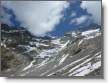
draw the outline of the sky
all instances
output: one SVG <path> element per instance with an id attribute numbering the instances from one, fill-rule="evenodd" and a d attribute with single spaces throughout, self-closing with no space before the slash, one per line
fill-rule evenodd
<path id="1" fill-rule="evenodd" d="M 2 4 L 2 15 L 1 19 L 2 23 L 5 23 L 11 26 L 15 26 L 20 27 L 18 26 L 24 27 L 34 35 L 39 36 L 49 35 L 56 36 L 61 36 L 65 33 L 71 30 L 74 30 L 79 28 L 80 27 L 86 27 L 93 23 L 95 23 L 99 25 L 101 24 L 101 1 L 84 1 L 75 0 L 71 1 L 2 1 L 1 6 Z"/>

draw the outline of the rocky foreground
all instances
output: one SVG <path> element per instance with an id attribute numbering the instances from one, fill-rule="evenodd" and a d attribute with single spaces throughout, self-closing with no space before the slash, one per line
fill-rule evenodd
<path id="1" fill-rule="evenodd" d="M 58 38 L 48 37 L 50 36 L 40 37 L 32 36 L 30 33 L 23 28 L 19 29 L 11 28 L 7 25 L 6 24 L 2 24 L 1 35 L 2 33 L 1 44 L 1 65 L 2 75 L 5 76 L 11 77 L 18 76 L 22 76 L 31 77 L 29 76 L 36 77 L 64 77 L 87 76 L 98 77 L 103 76 L 102 68 L 102 56 L 103 58 L 102 51 L 102 33 L 100 29 L 100 28 L 89 29 L 89 30 L 81 32 L 82 31 L 71 31 L 67 33 L 62 37 Z"/>

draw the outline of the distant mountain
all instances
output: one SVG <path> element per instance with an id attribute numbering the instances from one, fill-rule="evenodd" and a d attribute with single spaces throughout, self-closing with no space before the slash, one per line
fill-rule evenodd
<path id="1" fill-rule="evenodd" d="M 97 24 L 93 23 L 89 24 L 88 26 L 82 25 L 84 26 L 80 26 L 77 28 L 81 31 L 84 31 L 92 29 L 99 29 L 97 28 L 101 29 L 101 26 Z"/>
<path id="2" fill-rule="evenodd" d="M 1 65 L 2 73 L 3 75 L 14 76 L 40 76 L 49 77 L 47 76 L 56 77 L 60 77 L 83 76 L 102 76 L 101 68 L 101 63 L 102 57 L 101 59 L 102 53 L 102 38 L 100 26 L 96 25 L 91 25 L 89 29 L 84 31 L 77 30 L 68 32 L 64 34 L 64 36 L 57 38 L 52 38 L 51 36 L 37 37 L 30 34 L 26 29 L 22 28 L 12 28 L 9 26 L 5 24 L 2 24 L 1 33 Z"/>

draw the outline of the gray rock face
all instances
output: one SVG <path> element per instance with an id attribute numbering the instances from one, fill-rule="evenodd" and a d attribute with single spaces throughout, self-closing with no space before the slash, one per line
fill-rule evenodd
<path id="1" fill-rule="evenodd" d="M 84 32 L 76 31 L 66 33 L 63 37 L 57 39 L 53 39 L 48 37 L 44 38 L 40 37 L 36 37 L 29 35 L 31 34 L 26 33 L 28 31 L 23 31 L 23 34 L 21 35 L 19 30 L 16 31 L 15 34 L 19 34 L 20 35 L 15 35 L 13 36 L 6 32 L 12 31 L 13 30 L 6 31 L 4 28 L 2 31 L 2 40 L 1 44 L 2 54 L 2 63 L 4 63 L 3 65 L 7 65 L 6 67 L 2 66 L 2 74 L 10 76 L 26 76 L 31 77 L 29 76 L 42 77 L 64 77 L 83 76 L 94 76 L 94 77 L 98 76 L 102 76 L 102 67 L 101 63 L 102 59 L 102 35 L 100 29 L 92 29 Z M 5 57 L 11 58 L 7 55 L 9 52 L 10 54 L 13 58 L 9 59 L 8 62 L 10 64 L 7 64 Z M 4 53 L 5 51 L 5 55 Z"/>

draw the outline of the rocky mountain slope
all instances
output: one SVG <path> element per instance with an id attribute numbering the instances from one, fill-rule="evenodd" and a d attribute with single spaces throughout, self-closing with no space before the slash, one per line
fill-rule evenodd
<path id="1" fill-rule="evenodd" d="M 47 36 L 43 37 L 39 37 L 33 36 L 26 30 L 23 28 L 12 28 L 5 24 L 2 24 L 1 35 L 2 33 L 1 40 L 1 63 L 2 75 L 11 76 L 24 76 L 31 77 L 29 76 L 40 77 L 63 77 L 82 76 L 102 76 L 102 55 L 102 33 L 100 29 L 101 28 L 93 28 L 83 32 L 76 30 L 78 31 L 71 31 L 67 33 L 62 37 L 58 38 L 54 38 Z"/>

